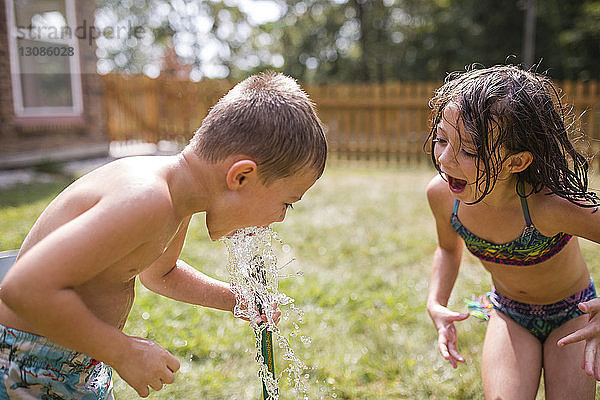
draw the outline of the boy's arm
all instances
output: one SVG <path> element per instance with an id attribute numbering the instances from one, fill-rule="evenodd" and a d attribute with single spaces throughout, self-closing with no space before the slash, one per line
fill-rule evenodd
<path id="1" fill-rule="evenodd" d="M 235 297 L 228 284 L 205 275 L 178 258 L 184 243 L 190 218 L 182 223 L 182 226 L 165 252 L 148 268 L 139 275 L 141 281 L 143 285 L 154 292 L 176 300 L 199 305 L 233 312 L 235 304 Z"/>
<path id="2" fill-rule="evenodd" d="M 22 254 L 3 280 L 0 297 L 4 303 L 20 317 L 36 328 L 36 332 L 62 345 L 89 355 L 114 367 L 125 380 L 142 396 L 148 396 L 148 385 L 158 390 L 165 383 L 173 382 L 172 372 L 178 369 L 179 363 L 172 355 L 152 342 L 127 336 L 116 327 L 102 320 L 90 311 L 74 289 L 93 280 L 99 274 L 148 241 L 149 233 L 160 229 L 163 215 L 155 197 L 151 195 L 125 201 L 103 199 L 75 218 L 56 229 Z"/>

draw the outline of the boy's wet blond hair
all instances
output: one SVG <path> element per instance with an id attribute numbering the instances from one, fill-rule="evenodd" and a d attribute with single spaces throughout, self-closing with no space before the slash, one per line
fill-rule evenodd
<path id="1" fill-rule="evenodd" d="M 231 155 L 240 154 L 246 155 L 257 163 L 259 176 L 266 183 L 292 175 L 305 167 L 313 168 L 318 178 L 324 170 L 327 153 L 327 146 L 323 126 L 316 113 L 314 105 L 307 94 L 295 80 L 280 73 L 266 72 L 248 78 L 239 83 L 214 105 L 189 143 L 198 156 L 211 162 L 218 162 Z"/>

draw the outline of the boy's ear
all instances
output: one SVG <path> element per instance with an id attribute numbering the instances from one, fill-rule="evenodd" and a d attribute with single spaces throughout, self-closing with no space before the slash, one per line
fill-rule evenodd
<path id="1" fill-rule="evenodd" d="M 257 177 L 257 166 L 255 162 L 251 160 L 247 159 L 243 159 L 233 163 L 228 169 L 226 177 L 226 181 L 228 189 L 233 190 L 237 190 L 247 184 L 251 180 Z"/>
<path id="2" fill-rule="evenodd" d="M 509 157 L 508 168 L 510 172 L 515 173 L 522 172 L 532 163 L 533 159 L 533 155 L 528 151 L 524 151 L 512 155 Z"/>

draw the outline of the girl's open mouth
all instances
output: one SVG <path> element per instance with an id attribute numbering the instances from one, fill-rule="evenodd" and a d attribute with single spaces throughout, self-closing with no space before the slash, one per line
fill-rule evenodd
<path id="1" fill-rule="evenodd" d="M 467 184 L 467 181 L 453 177 L 446 174 L 449 185 L 451 191 L 455 193 L 461 193 L 465 188 Z"/>

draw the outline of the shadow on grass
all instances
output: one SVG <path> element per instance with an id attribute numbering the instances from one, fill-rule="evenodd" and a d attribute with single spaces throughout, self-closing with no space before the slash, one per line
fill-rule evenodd
<path id="1" fill-rule="evenodd" d="M 49 182 L 42 182 L 36 181 L 24 184 L 15 184 L 15 185 L 0 189 L 0 208 L 11 207 L 16 207 L 41 200 L 54 197 L 73 181 L 64 177 L 56 177 L 56 179 Z"/>

